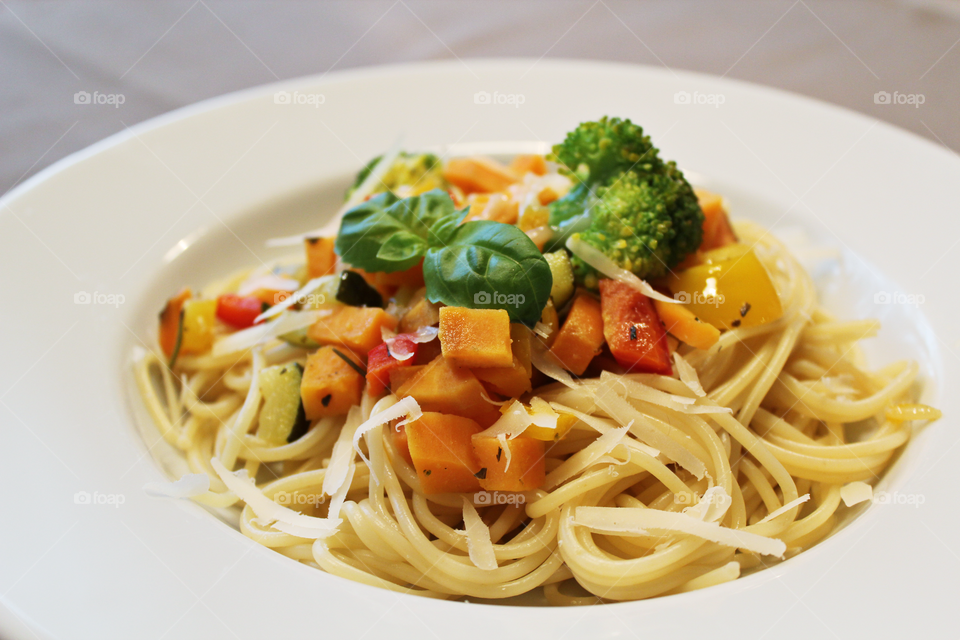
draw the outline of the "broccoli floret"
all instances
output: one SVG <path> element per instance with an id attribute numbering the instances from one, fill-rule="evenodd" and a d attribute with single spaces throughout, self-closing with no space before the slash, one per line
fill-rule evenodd
<path id="1" fill-rule="evenodd" d="M 679 172 L 670 162 L 663 175 L 656 175 L 644 180 L 632 172 L 626 172 L 612 185 L 598 188 L 598 197 L 590 211 L 591 223 L 587 229 L 577 234 L 580 239 L 601 250 L 619 265 L 643 278 L 651 278 L 665 275 L 699 246 L 702 234 L 702 213 L 690 185 L 684 180 L 676 178 Z M 572 262 L 576 279 L 589 288 L 596 288 L 596 275 L 593 269 L 574 256 Z"/>
<path id="2" fill-rule="evenodd" d="M 555 237 L 564 238 L 574 235 L 602 251 L 621 266 L 642 278 L 651 278 L 664 275 L 698 247 L 702 238 L 703 215 L 692 188 L 673 162 L 664 162 L 641 128 L 627 120 L 605 117 L 598 121 L 584 123 L 567 135 L 564 142 L 554 147 L 552 159 L 560 162 L 578 183 L 565 197 L 551 204 L 551 223 L 555 228 Z M 591 288 L 596 286 L 597 279 L 594 270 L 574 256 L 572 262 L 577 281 Z"/>
<path id="3" fill-rule="evenodd" d="M 392 165 L 382 177 L 380 183 L 373 189 L 372 194 L 390 191 L 401 198 L 417 195 L 436 188 L 447 190 L 448 185 L 442 174 L 442 161 L 436 155 L 429 153 L 413 153 L 401 152 Z M 358 174 L 352 186 L 348 189 L 345 198 L 349 197 L 367 177 L 383 156 L 377 156 L 370 161 Z"/>

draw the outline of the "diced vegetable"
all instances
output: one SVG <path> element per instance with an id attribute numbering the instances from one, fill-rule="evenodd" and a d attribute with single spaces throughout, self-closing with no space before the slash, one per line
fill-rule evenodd
<path id="1" fill-rule="evenodd" d="M 335 237 L 322 237 L 318 238 L 306 238 L 305 243 L 308 275 L 310 279 L 316 278 L 334 273 L 336 269 L 336 255 L 334 249 L 335 241 Z"/>
<path id="2" fill-rule="evenodd" d="M 410 456 L 425 494 L 460 492 L 477 492 L 481 487 L 476 475 L 481 470 L 473 451 L 472 436 L 483 429 L 478 423 L 468 418 L 428 411 L 423 413 L 420 418 L 405 425 L 406 434 Z"/>
<path id="3" fill-rule="evenodd" d="M 385 342 L 372 349 L 368 355 L 366 381 L 367 379 L 367 393 L 373 396 L 379 396 L 385 389 L 390 382 L 391 376 L 391 371 L 399 367 L 410 367 L 414 361 L 413 357 L 403 360 L 398 360 L 390 354 L 388 346 Z M 415 355 L 420 345 L 401 333 L 395 339 L 395 345 L 405 352 L 409 352 Z"/>
<path id="4" fill-rule="evenodd" d="M 357 272 L 345 269 L 340 275 L 339 284 L 336 295 L 336 300 L 344 304 L 357 307 L 384 307 L 383 298 L 379 292 L 367 282 L 365 278 Z"/>
<path id="5" fill-rule="evenodd" d="M 683 300 L 686 306 L 695 316 L 719 329 L 729 329 L 755 326 L 775 321 L 781 317 L 783 312 L 779 297 L 768 273 L 752 249 L 746 245 L 735 244 L 702 253 L 700 257 L 704 264 L 692 267 L 675 274 L 668 279 L 667 285 L 677 298 Z"/>
<path id="6" fill-rule="evenodd" d="M 468 367 L 510 367 L 513 360 L 511 348 L 510 321 L 508 313 L 501 309 L 470 309 L 462 307 L 442 307 L 440 311 L 439 339 L 444 357 L 459 366 Z"/>
<path id="7" fill-rule="evenodd" d="M 531 155 L 519 155 L 515 157 L 511 163 L 509 168 L 511 172 L 518 176 L 522 176 L 527 173 L 532 173 L 539 176 L 544 176 L 547 172 L 547 165 L 544 157 L 541 155 L 529 154 Z"/>
<path id="8" fill-rule="evenodd" d="M 539 227 L 547 226 L 549 223 L 549 209 L 535 204 L 527 206 L 517 222 L 518 227 L 526 233 Z"/>
<path id="9" fill-rule="evenodd" d="M 559 250 L 554 252 L 544 254 L 544 257 L 547 261 L 550 267 L 553 279 L 553 283 L 550 296 L 556 307 L 562 307 L 574 292 L 574 276 L 568 253 L 564 250 Z"/>
<path id="10" fill-rule="evenodd" d="M 599 353 L 604 342 L 604 323 L 600 302 L 588 294 L 581 292 L 575 299 L 567 317 L 558 333 L 551 350 L 563 367 L 576 375 L 582 375 L 593 358 Z"/>
<path id="11" fill-rule="evenodd" d="M 439 313 L 440 305 L 429 301 L 426 297 L 424 288 L 417 291 L 414 295 L 409 309 L 402 317 L 399 324 L 399 330 L 404 333 L 412 333 L 425 326 L 432 326 L 437 324 L 440 318 Z"/>
<path id="12" fill-rule="evenodd" d="M 290 345 L 307 349 L 316 349 L 321 345 L 308 336 L 309 327 L 304 327 L 278 336 L 282 340 Z"/>
<path id="13" fill-rule="evenodd" d="M 497 193 L 493 194 L 475 194 L 469 197 L 467 201 L 470 208 L 463 221 L 478 220 L 488 220 L 510 224 L 514 224 L 518 222 L 519 208 L 518 203 L 504 194 Z"/>
<path id="14" fill-rule="evenodd" d="M 500 416 L 499 409 L 482 398 L 485 392 L 481 383 L 469 369 L 458 367 L 441 356 L 422 368 L 398 387 L 393 388 L 395 394 L 399 397 L 413 396 L 423 411 L 437 412 L 468 417 L 487 427 L 494 423 Z"/>
<path id="15" fill-rule="evenodd" d="M 515 398 L 531 390 L 532 367 L 531 362 L 530 331 L 525 326 L 515 323 L 510 325 L 510 332 L 512 344 L 513 363 L 508 367 L 475 368 L 471 370 L 477 378 L 497 393 L 508 397 Z"/>
<path id="16" fill-rule="evenodd" d="M 443 174 L 447 181 L 468 193 L 491 193 L 505 190 L 511 184 L 517 181 L 517 177 L 506 167 L 492 159 L 480 156 L 468 158 L 456 158 L 447 162 Z"/>
<path id="17" fill-rule="evenodd" d="M 410 379 L 418 375 L 425 369 L 426 365 L 420 365 L 415 364 L 405 367 L 396 367 L 390 370 L 389 375 L 389 387 L 395 392 L 403 386 Z"/>
<path id="18" fill-rule="evenodd" d="M 704 215 L 703 230 L 703 239 L 699 248 L 700 251 L 707 251 L 738 242 L 733 230 L 723 203 L 722 197 L 713 193 L 699 189 L 694 190 Z"/>
<path id="19" fill-rule="evenodd" d="M 603 320 L 603 332 L 611 352 L 618 363 L 630 372 L 645 372 L 670 375 L 672 371 L 665 330 L 650 299 L 629 285 L 615 280 L 604 279 L 599 282 Z"/>
<path id="20" fill-rule="evenodd" d="M 214 331 L 216 320 L 217 300 L 200 300 L 192 299 L 184 302 L 183 309 L 183 331 L 180 354 L 202 353 L 210 349 L 214 341 Z"/>
<path id="21" fill-rule="evenodd" d="M 396 327 L 396 319 L 380 308 L 365 308 L 349 306 L 336 307 L 330 315 L 320 319 L 308 329 L 308 337 L 321 345 L 340 345 L 351 351 L 364 356 L 372 349 L 382 342 L 382 327 L 392 330 Z"/>
<path id="22" fill-rule="evenodd" d="M 712 325 L 699 319 L 686 305 L 667 303 L 654 299 L 654 306 L 667 332 L 681 341 L 698 349 L 706 350 L 715 345 L 720 336 L 720 331 Z"/>
<path id="23" fill-rule="evenodd" d="M 217 299 L 216 316 L 225 323 L 237 329 L 242 329 L 253 326 L 255 320 L 265 309 L 264 302 L 253 296 L 240 296 L 233 294 L 222 294 Z"/>
<path id="24" fill-rule="evenodd" d="M 259 415 L 258 437 L 272 444 L 278 445 L 294 441 L 306 433 L 309 425 L 301 397 L 301 384 L 303 376 L 303 368 L 297 363 L 278 365 L 265 368 L 259 373 L 259 385 L 265 401 Z"/>
<path id="25" fill-rule="evenodd" d="M 322 417 L 346 414 L 352 406 L 360 404 L 364 382 L 364 377 L 353 368 L 335 351 L 334 347 L 324 346 L 308 357 L 301 384 L 300 391 L 306 418 L 312 420 Z M 341 352 L 344 357 L 352 357 L 347 353 Z M 354 361 L 359 368 L 359 363 Z"/>
<path id="26" fill-rule="evenodd" d="M 424 286 L 423 265 L 422 260 L 420 263 L 406 270 L 391 272 L 377 272 L 373 274 L 375 285 L 380 289 L 387 287 L 397 287 L 404 286 L 416 289 Z"/>
<path id="27" fill-rule="evenodd" d="M 183 304 L 192 297 L 192 291 L 188 288 L 184 288 L 176 295 L 168 300 L 160 314 L 159 329 L 159 343 L 163 352 L 171 361 L 175 359 L 181 342 L 182 316 Z"/>
<path id="28" fill-rule="evenodd" d="M 495 437 L 483 436 L 473 437 L 472 441 L 475 458 L 481 469 L 480 487 L 488 491 L 529 491 L 537 488 L 543 484 L 545 477 L 545 442 L 522 435 L 502 442 Z"/>

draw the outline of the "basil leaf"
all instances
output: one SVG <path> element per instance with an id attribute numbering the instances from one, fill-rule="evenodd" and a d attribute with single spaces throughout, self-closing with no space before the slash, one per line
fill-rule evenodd
<path id="1" fill-rule="evenodd" d="M 429 245 L 434 246 L 440 246 L 448 244 L 452 235 L 456 230 L 458 226 L 466 215 L 469 209 L 468 208 L 453 213 L 442 218 L 434 224 L 430 231 Z"/>
<path id="2" fill-rule="evenodd" d="M 380 248 L 376 256 L 378 259 L 397 262 L 401 262 L 415 258 L 420 259 L 427 248 L 427 244 L 424 239 L 412 233 L 403 231 L 400 231 L 393 234 Z"/>
<path id="3" fill-rule="evenodd" d="M 431 302 L 442 302 L 447 305 L 481 309 L 503 308 L 508 311 L 512 322 L 520 322 L 532 328 L 540 318 L 542 311 L 548 300 L 552 286 L 552 275 L 548 263 L 531 239 L 515 226 L 493 221 L 470 221 L 449 231 L 445 246 L 431 246 L 426 253 L 423 266 L 427 295 Z"/>
<path id="4" fill-rule="evenodd" d="M 445 191 L 437 189 L 420 195 L 400 200 L 390 192 L 380 194 L 348 211 L 342 221 L 335 245 L 335 250 L 346 263 L 370 272 L 393 272 L 409 269 L 417 264 L 426 246 L 416 249 L 410 237 L 415 236 L 427 241 L 430 228 L 440 219 L 454 212 L 455 208 L 453 201 Z M 389 245 L 381 256 L 380 251 L 395 234 L 401 234 L 402 238 Z"/>

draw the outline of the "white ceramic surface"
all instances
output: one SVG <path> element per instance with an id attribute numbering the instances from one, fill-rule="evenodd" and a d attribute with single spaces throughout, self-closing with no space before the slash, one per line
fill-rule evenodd
<path id="1" fill-rule="evenodd" d="M 4 300 L 0 336 L 0 479 L 5 487 L 0 545 L 0 636 L 7 638 L 290 638 L 321 635 L 333 638 L 591 638 L 687 636 L 790 637 L 906 637 L 955 625 L 950 614 L 959 594 L 955 469 L 960 463 L 956 385 L 960 378 L 954 245 L 960 235 L 955 192 L 960 162 L 954 154 L 910 134 L 835 107 L 769 89 L 712 77 L 633 66 L 584 62 L 472 60 L 368 69 L 286 82 L 208 101 L 132 128 L 46 169 L 0 200 L 0 294 Z M 169 292 L 284 253 L 264 248 L 264 239 L 321 226 L 334 209 L 351 174 L 403 134 L 406 148 L 438 147 L 499 153 L 544 148 L 581 121 L 607 114 L 633 118 L 694 181 L 728 195 L 735 217 L 752 218 L 787 236 L 802 228 L 816 245 L 837 248 L 842 258 L 819 266 L 816 277 L 827 306 L 847 317 L 878 316 L 886 325 L 868 352 L 877 365 L 900 356 L 922 361 L 928 397 L 947 417 L 920 432 L 880 486 L 913 504 L 872 504 L 826 542 L 775 567 L 719 587 L 650 601 L 574 609 L 508 607 L 429 601 L 359 585 L 304 567 L 247 539 L 196 504 L 147 498 L 141 486 L 178 472 L 180 462 L 147 423 L 130 388 L 129 363 L 133 348 L 152 339 L 156 312 Z"/>

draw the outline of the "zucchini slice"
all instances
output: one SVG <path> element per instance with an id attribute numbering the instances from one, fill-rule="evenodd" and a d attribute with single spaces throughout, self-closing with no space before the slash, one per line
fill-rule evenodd
<path id="1" fill-rule="evenodd" d="M 259 383 L 265 401 L 260 413 L 257 436 L 271 444 L 280 445 L 299 439 L 308 430 L 309 422 L 306 418 L 300 392 L 303 370 L 302 366 L 296 362 L 283 365 L 277 365 L 265 368 L 260 372 Z"/>

